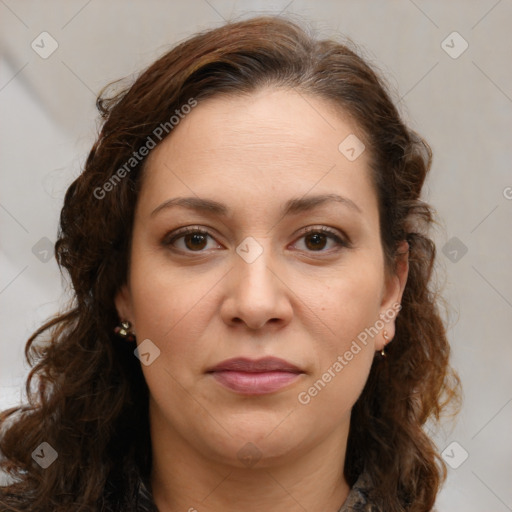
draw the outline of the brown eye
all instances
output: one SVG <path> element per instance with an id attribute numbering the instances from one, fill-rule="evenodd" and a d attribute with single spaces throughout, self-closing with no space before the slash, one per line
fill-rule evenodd
<path id="1" fill-rule="evenodd" d="M 311 234 L 305 235 L 306 245 L 309 249 L 314 250 L 323 249 L 326 243 L 327 238 L 325 234 L 321 233 L 315 233 Z M 309 239 L 309 243 L 307 242 Z"/>
<path id="2" fill-rule="evenodd" d="M 324 250 L 330 240 L 334 242 L 335 250 L 341 247 L 350 247 L 350 244 L 339 236 L 335 231 L 325 227 L 318 228 L 308 228 L 302 235 L 301 239 L 304 239 L 305 252 L 317 252 L 321 253 L 332 252 L 328 249 Z"/>
<path id="3" fill-rule="evenodd" d="M 199 233 L 194 233 L 192 234 L 188 234 L 183 237 L 185 245 L 188 249 L 193 250 L 201 250 L 206 246 L 207 242 L 207 234 Z"/>
<path id="4" fill-rule="evenodd" d="M 164 245 L 173 247 L 183 252 L 203 252 L 208 243 L 208 238 L 213 238 L 208 232 L 195 228 L 186 228 L 175 233 L 170 237 L 166 237 L 163 242 Z M 181 245 L 176 244 L 181 241 Z"/>

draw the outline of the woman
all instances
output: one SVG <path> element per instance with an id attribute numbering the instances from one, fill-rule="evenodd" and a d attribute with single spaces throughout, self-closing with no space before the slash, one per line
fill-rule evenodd
<path id="1" fill-rule="evenodd" d="M 260 511 L 431 511 L 446 471 L 435 445 L 422 428 L 428 419 L 438 420 L 446 405 L 459 399 L 459 381 L 449 364 L 449 346 L 431 277 L 436 248 L 427 231 L 433 220 L 432 208 L 419 198 L 432 159 L 428 145 L 404 125 L 380 78 L 352 49 L 333 41 L 317 41 L 295 24 L 280 18 L 260 17 L 205 32 L 181 43 L 154 63 L 129 88 L 111 97 L 99 96 L 98 107 L 105 121 L 81 174 L 66 192 L 55 251 L 58 262 L 71 276 L 75 299 L 70 308 L 41 327 L 29 340 L 25 352 L 34 365 L 27 384 L 30 404 L 3 413 L 0 448 L 3 468 L 11 480 L 0 492 L 1 510 L 32 511 Z"/>

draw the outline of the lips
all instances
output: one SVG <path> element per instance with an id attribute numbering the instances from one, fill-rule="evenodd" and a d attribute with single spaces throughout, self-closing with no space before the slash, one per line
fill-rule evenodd
<path id="1" fill-rule="evenodd" d="M 224 361 L 207 370 L 207 373 L 212 375 L 216 382 L 236 393 L 248 395 L 261 395 L 275 392 L 289 385 L 298 379 L 304 372 L 296 366 L 282 359 L 271 357 L 267 357 L 262 359 L 254 360 L 243 358 L 235 358 Z"/>
<path id="2" fill-rule="evenodd" d="M 235 358 L 224 361 L 207 371 L 209 372 L 224 371 L 234 371 L 252 373 L 257 373 L 279 371 L 295 373 L 302 373 L 302 371 L 296 366 L 282 359 L 271 357 L 267 357 L 257 360 L 253 360 L 246 358 Z"/>

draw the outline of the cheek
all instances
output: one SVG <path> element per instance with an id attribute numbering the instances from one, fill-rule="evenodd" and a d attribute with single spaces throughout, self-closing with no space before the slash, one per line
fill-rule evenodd
<path id="1" fill-rule="evenodd" d="M 329 429 L 343 421 L 347 416 L 360 395 L 367 380 L 375 355 L 373 338 L 371 328 L 378 319 L 380 301 L 378 281 L 379 272 L 375 268 L 375 273 L 367 272 L 363 280 L 359 275 L 331 281 L 326 291 L 325 297 L 318 309 L 323 322 L 329 326 L 329 334 L 316 340 L 317 363 L 314 370 L 297 394 L 297 403 L 306 410 L 304 412 L 309 418 L 322 416 L 324 424 L 322 428 Z"/>
<path id="2" fill-rule="evenodd" d="M 199 272 L 195 266 L 195 270 L 174 268 L 164 260 L 141 254 L 141 256 L 133 260 L 131 271 L 132 305 L 138 340 L 148 338 L 158 346 L 163 356 L 173 353 L 173 361 L 195 358 L 197 364 L 197 349 L 192 340 L 204 338 L 205 324 L 210 320 L 212 298 L 215 293 L 215 287 L 223 273 L 219 271 L 209 271 Z"/>
<path id="3" fill-rule="evenodd" d="M 373 263 L 358 267 L 354 265 L 338 272 L 320 286 L 316 287 L 314 291 L 316 298 L 309 301 L 315 308 L 319 318 L 327 328 L 326 332 L 330 334 L 323 342 L 330 357 L 344 351 L 357 336 L 367 328 L 373 325 L 379 317 L 383 276 L 383 272 L 379 265 Z"/>
<path id="4" fill-rule="evenodd" d="M 318 357 L 314 373 L 302 388 L 298 398 L 298 402 L 321 415 L 328 413 L 335 422 L 350 410 L 362 391 L 366 381 L 375 355 L 374 343 L 375 333 L 374 326 L 379 318 L 381 286 L 383 275 L 380 265 L 374 263 L 362 266 L 360 272 L 355 265 L 347 272 L 337 273 L 338 277 L 333 276 L 323 288 L 323 293 L 315 292 L 321 299 L 317 300 L 316 311 L 323 324 L 327 326 L 326 336 L 316 339 L 316 353 Z"/>

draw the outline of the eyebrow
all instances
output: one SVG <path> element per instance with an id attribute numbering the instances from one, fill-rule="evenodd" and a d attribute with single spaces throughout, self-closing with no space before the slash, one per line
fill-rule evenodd
<path id="1" fill-rule="evenodd" d="M 350 199 L 336 194 L 324 194 L 307 197 L 294 198 L 287 201 L 283 210 L 283 216 L 298 214 L 304 212 L 310 211 L 331 202 L 336 202 L 341 204 L 356 212 L 362 214 L 362 210 Z M 190 196 L 192 197 L 178 197 L 167 200 L 155 208 L 150 215 L 152 217 L 164 210 L 174 207 L 182 207 L 204 213 L 214 214 L 220 216 L 229 216 L 230 210 L 225 204 L 209 199 Z"/>

